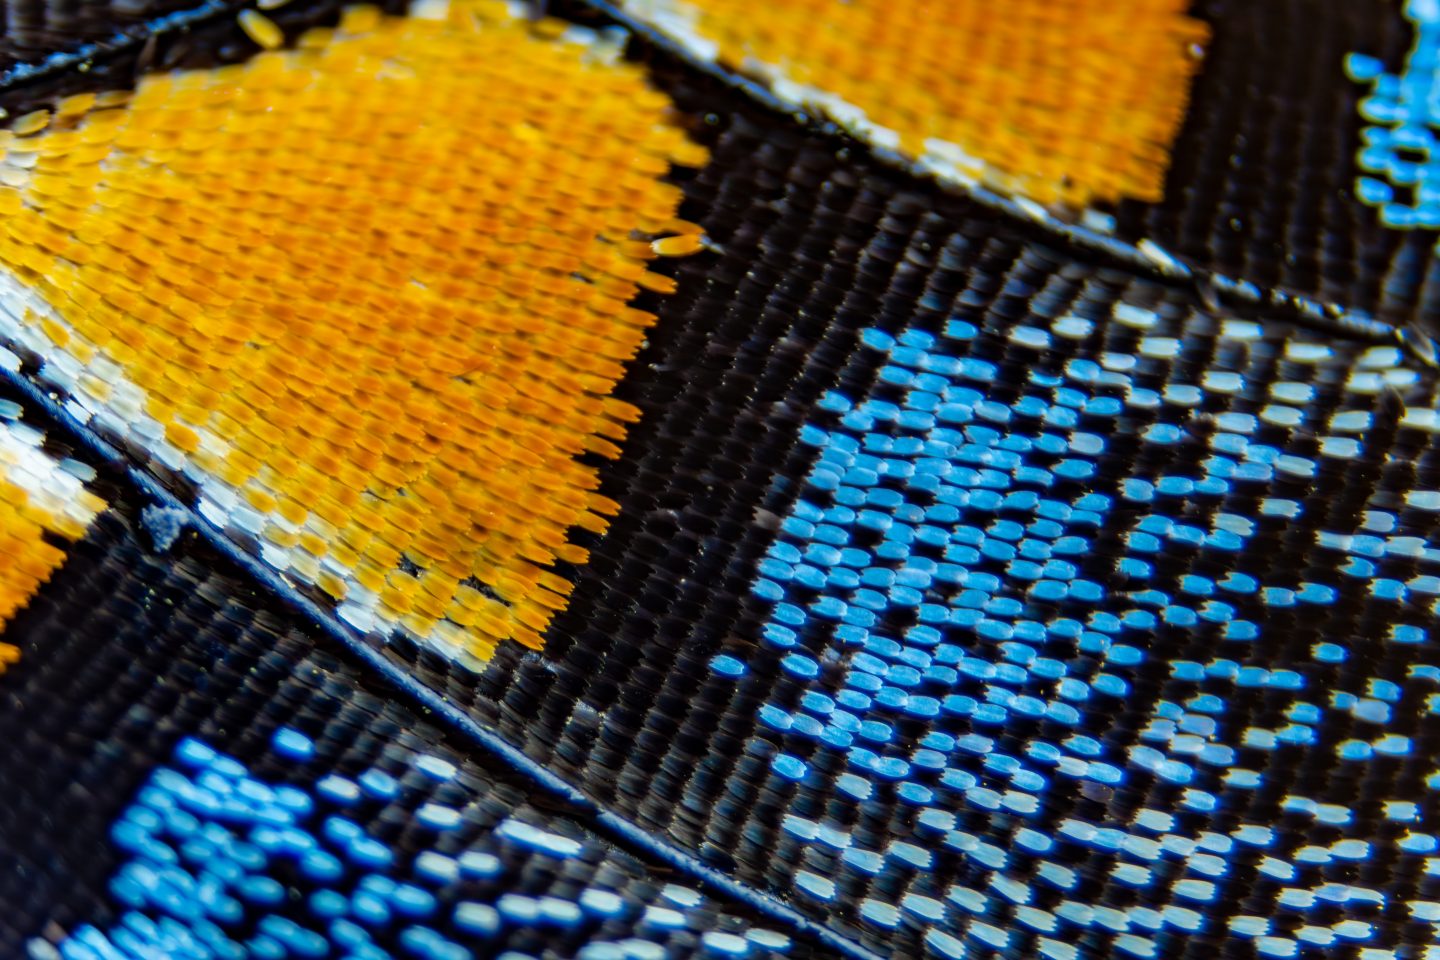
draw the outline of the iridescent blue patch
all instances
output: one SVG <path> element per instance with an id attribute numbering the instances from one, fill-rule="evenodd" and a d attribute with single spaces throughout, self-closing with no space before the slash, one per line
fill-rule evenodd
<path id="1" fill-rule="evenodd" d="M 109 885 L 120 919 L 106 928 L 82 925 L 57 946 L 62 960 L 468 960 L 499 955 L 518 960 L 525 954 L 503 951 L 508 940 L 529 931 L 552 943 L 579 943 L 583 960 L 651 960 L 665 955 L 672 930 L 697 940 L 715 956 L 775 955 L 789 949 L 785 936 L 756 929 L 690 931 L 691 909 L 709 909 L 698 892 L 671 884 L 648 906 L 599 886 L 586 887 L 574 897 L 529 894 L 513 872 L 520 861 L 531 871 L 558 872 L 592 851 L 582 841 L 511 816 L 485 832 L 468 823 L 464 843 L 452 834 L 466 824 L 462 810 L 430 800 L 420 803 L 405 820 L 403 849 L 372 834 L 362 822 L 403 795 L 401 784 L 387 772 L 370 768 L 353 777 L 330 773 L 309 789 L 267 781 L 199 740 L 185 739 L 175 749 L 174 765 L 157 769 L 113 827 L 110 839 L 126 858 Z M 302 765 L 315 755 L 315 744 L 298 730 L 280 729 L 272 739 L 272 754 L 287 764 Z M 455 780 L 458 767 L 439 756 L 416 755 L 411 768 L 433 785 Z M 31 957 L 54 956 L 54 949 L 36 940 Z M 616 929 L 629 929 L 633 935 L 613 938 Z"/>
<path id="2" fill-rule="evenodd" d="M 808 860 L 834 866 L 797 872 L 798 895 L 824 906 L 862 875 L 897 878 L 898 902 L 865 897 L 857 908 L 869 925 L 920 924 L 938 955 L 1008 949 L 1033 934 L 1044 957 L 1073 960 L 1080 931 L 1107 932 L 1124 954 L 1158 958 L 1156 935 L 1206 930 L 1206 904 L 1223 902 L 1225 881 L 1241 860 L 1284 882 L 1281 909 L 1307 913 L 1317 898 L 1364 912 L 1384 893 L 1346 880 L 1343 865 L 1371 852 L 1365 841 L 1345 836 L 1322 851 L 1280 852 L 1265 824 L 1242 824 L 1224 834 L 1197 827 L 1267 782 L 1265 771 L 1239 767 L 1237 748 L 1269 752 L 1315 744 L 1322 720 L 1343 709 L 1358 721 L 1355 737 L 1327 748 L 1341 765 L 1408 753 L 1409 739 L 1383 731 L 1391 715 L 1384 696 L 1361 698 L 1309 687 L 1304 670 L 1247 663 L 1268 619 L 1296 607 L 1329 607 L 1338 589 L 1271 566 L 1247 549 L 1260 521 L 1294 519 L 1302 505 L 1270 494 L 1278 481 L 1313 477 L 1317 462 L 1259 441 L 1263 429 L 1305 422 L 1306 384 L 1283 384 L 1256 414 L 1226 411 L 1195 420 L 1210 394 L 1203 387 L 1170 384 L 1161 395 L 1132 380 L 1123 356 L 1068 361 L 1061 378 L 1032 371 L 1030 382 L 1001 399 L 994 365 L 966 355 L 974 329 L 941 333 L 866 331 L 863 343 L 884 355 L 871 397 L 824 396 L 801 438 L 818 456 L 804 488 L 757 572 L 752 593 L 772 610 L 760 637 L 763 651 L 804 694 L 759 708 L 761 734 L 784 746 L 771 765 L 778 777 L 830 798 L 824 820 L 787 816 L 783 828 L 802 844 L 839 853 Z M 1346 915 L 1295 938 L 1273 934 L 1269 912 L 1230 924 L 1264 956 L 1291 956 L 1302 944 L 1365 942 L 1369 926 Z M 1143 807 L 1128 822 L 1091 821 L 1069 811 L 1077 790 L 1121 790 L 1139 777 L 1176 797 L 1162 809 Z M 1218 690 L 1260 691 L 1291 704 L 1278 724 L 1236 727 Z M 871 850 L 865 811 L 879 793 L 913 809 L 906 828 Z M 1119 887 L 1148 892 L 1132 906 L 1114 906 L 1056 847 L 1080 848 Z M 1353 555 L 1398 548 L 1380 537 L 1324 533 L 1320 548 Z M 1146 464 L 1174 464 L 1176 457 L 1152 451 L 1205 444 L 1192 472 L 1142 473 Z M 966 865 L 960 879 L 939 891 L 922 879 L 938 856 Z M 1134 704 L 1140 675 L 1165 678 L 1166 698 Z M 1117 743 L 1105 731 L 1126 710 L 1149 721 Z M 1348 657 L 1341 643 L 1315 644 L 1309 662 L 1331 665 Z M 1415 586 L 1374 578 L 1371 593 L 1397 603 Z M 731 653 L 715 660 L 715 672 L 743 683 L 743 661 Z M 1140 343 L 1151 355 L 1173 355 L 1176 341 L 1154 336 Z M 820 683 L 822 663 L 844 664 L 838 690 Z M 1226 512 L 1236 493 L 1255 497 L 1256 514 Z M 1306 863 L 1335 866 L 1317 892 Z M 1120 436 L 1129 444 L 1125 456 L 1105 456 Z M 1185 650 L 1214 651 L 1207 659 L 1187 660 Z M 1354 456 L 1353 448 L 1331 444 L 1332 456 Z M 1429 543 L 1412 548 L 1440 560 Z"/>

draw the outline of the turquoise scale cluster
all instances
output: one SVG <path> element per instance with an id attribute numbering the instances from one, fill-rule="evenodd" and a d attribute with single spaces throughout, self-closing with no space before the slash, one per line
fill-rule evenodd
<path id="1" fill-rule="evenodd" d="M 576 954 L 583 960 L 665 960 L 668 934 L 687 929 L 687 912 L 705 903 L 700 893 L 667 884 L 653 903 L 642 906 L 602 886 L 590 886 L 573 897 L 524 895 L 513 874 L 517 858 L 534 858 L 562 872 L 567 862 L 596 854 L 580 841 L 511 817 L 477 842 L 463 810 L 428 800 L 413 811 L 404 828 L 412 846 L 418 833 L 428 838 L 427 848 L 407 857 L 357 823 L 356 812 L 394 803 L 405 793 L 400 779 L 374 767 L 351 778 L 330 772 L 308 789 L 258 778 L 243 764 L 194 738 L 185 738 L 174 750 L 174 765 L 156 770 L 111 830 L 111 841 L 126 857 L 109 888 L 123 914 L 107 929 L 83 924 L 56 946 L 32 940 L 31 960 L 324 960 L 473 960 L 484 957 L 525 960 L 532 955 L 494 945 L 527 929 L 542 938 L 583 929 L 598 931 Z M 712 929 L 701 934 L 701 955 L 719 958 L 779 956 L 789 951 L 788 937 L 751 928 L 738 933 Z M 312 740 L 294 729 L 280 728 L 271 739 L 273 755 L 300 771 L 316 750 Z M 437 783 L 456 783 L 460 770 L 440 756 L 416 755 L 411 768 Z M 610 940 L 605 930 L 632 925 L 641 934 Z"/>
<path id="2" fill-rule="evenodd" d="M 1440 229 L 1440 100 L 1440 6 L 1432 0 L 1407 0 L 1403 14 L 1415 29 L 1414 43 L 1400 74 L 1387 72 L 1380 58 L 1354 52 L 1346 58 L 1346 73 L 1353 81 L 1370 84 L 1370 93 L 1360 103 L 1360 113 L 1368 125 L 1362 133 L 1363 143 L 1355 161 L 1362 172 L 1355 184 L 1355 194 L 1362 202 L 1377 209 L 1383 225 L 1399 229 Z"/>
<path id="3" fill-rule="evenodd" d="M 1264 957 L 1296 957 L 1302 948 L 1346 949 L 1367 942 L 1373 927 L 1350 912 L 1385 905 L 1385 891 L 1346 880 L 1346 867 L 1375 854 L 1375 838 L 1343 836 L 1355 812 L 1295 793 L 1284 807 L 1340 828 L 1340 840 L 1287 853 L 1272 823 L 1211 828 L 1267 783 L 1265 771 L 1240 763 L 1239 755 L 1316 744 L 1341 713 L 1355 733 L 1332 748 L 1341 765 L 1408 756 L 1411 740 L 1383 730 L 1402 688 L 1378 677 L 1360 692 L 1314 688 L 1303 670 L 1245 663 L 1270 617 L 1336 603 L 1337 587 L 1316 581 L 1274 585 L 1261 556 L 1245 552 L 1259 519 L 1295 517 L 1301 504 L 1269 494 L 1278 479 L 1313 477 L 1318 462 L 1251 439 L 1263 423 L 1292 423 L 1301 410 L 1277 403 L 1254 415 L 1227 411 L 1212 418 L 1208 454 L 1193 474 L 1100 476 L 1118 434 L 1139 433 L 1126 470 L 1165 458 L 1148 455 L 1181 442 L 1208 392 L 1239 389 L 1223 374 L 1156 393 L 1132 381 L 1114 355 L 1107 366 L 1076 357 L 1053 374 L 1034 367 L 1018 398 L 997 400 L 996 366 L 973 355 L 976 327 L 953 319 L 941 333 L 865 331 L 864 347 L 885 355 L 870 396 L 858 400 L 831 391 L 801 436 L 819 458 L 757 573 L 752 592 L 769 610 L 759 654 L 717 656 L 712 672 L 742 684 L 756 661 L 777 662 L 789 698 L 760 706 L 758 734 L 783 748 L 770 759 L 773 779 L 830 799 L 822 814 L 787 814 L 782 830 L 804 850 L 794 886 L 819 907 L 878 888 L 860 901 L 860 920 L 881 930 L 919 923 L 939 957 L 1015 949 L 1025 936 L 1050 960 L 1088 956 L 1076 936 L 1103 931 L 1123 955 L 1160 958 L 1156 935 L 1202 932 L 1237 862 L 1252 863 L 1280 888 L 1280 912 L 1340 907 L 1340 919 L 1300 925 L 1298 936 L 1272 936 L 1272 916 L 1234 917 L 1229 925 Z M 1440 590 L 1430 574 L 1403 582 L 1376 576 L 1375 558 L 1402 553 L 1440 560 L 1432 543 L 1384 536 L 1396 517 L 1370 510 L 1367 534 L 1321 533 L 1321 549 L 1349 556 L 1342 573 L 1365 584 L 1378 603 L 1429 602 Z M 1049 813 L 1088 791 L 1123 791 L 1136 782 L 1165 804 L 1144 803 L 1124 822 Z M 1395 801 L 1384 812 L 1400 834 L 1397 851 L 1422 869 L 1437 840 L 1420 829 L 1417 803 Z M 1289 704 L 1279 725 L 1237 727 L 1226 690 L 1282 698 Z M 1167 688 L 1190 694 L 1135 706 L 1137 675 L 1155 672 L 1152 650 L 1168 650 L 1159 666 Z M 1223 512 L 1224 499 L 1237 491 L 1261 495 L 1257 519 Z M 880 800 L 904 812 L 888 819 L 889 843 L 867 843 Z M 1393 616 L 1387 644 L 1420 644 L 1426 631 Z M 1113 889 L 1154 890 L 1161 905 L 1113 906 Z M 1308 660 L 1333 665 L 1352 654 L 1344 644 L 1313 644 Z M 1331 436 L 1321 456 L 1354 458 L 1359 442 Z M 1139 708 L 1146 724 L 1126 743 L 1115 719 Z M 1410 676 L 1440 684 L 1440 667 L 1415 663 Z M 969 882 L 934 883 L 940 860 Z M 1159 410 L 1167 414 L 1139 429 L 1133 413 Z M 1121 544 L 1116 556 L 1095 558 L 1100 540 Z M 1204 661 L 1185 657 L 1187 647 L 1221 653 Z M 1156 337 L 1141 348 L 1161 353 L 1175 345 Z M 1179 575 L 1161 565 L 1184 556 Z M 1207 556 L 1224 575 L 1205 576 Z"/>

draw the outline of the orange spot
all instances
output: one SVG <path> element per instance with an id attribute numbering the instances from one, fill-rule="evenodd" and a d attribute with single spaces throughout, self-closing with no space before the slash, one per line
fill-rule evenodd
<path id="1" fill-rule="evenodd" d="M 914 157 L 931 151 L 927 141 L 939 141 L 961 151 L 957 166 L 999 188 L 1046 204 L 1061 203 L 1077 208 L 1128 198 L 1159 201 L 1170 148 L 1185 114 L 1191 78 L 1199 65 L 1194 49 L 1208 40 L 1208 27 L 1187 15 L 1188 0 L 783 0 L 760 4 L 739 0 L 671 0 L 681 15 L 693 14 L 699 33 L 718 44 L 721 59 L 740 69 L 778 77 L 829 94 L 864 112 L 865 119 L 898 135 L 900 149 Z"/>
<path id="2" fill-rule="evenodd" d="M 602 531 L 619 506 L 595 495 L 597 470 L 579 459 L 587 450 L 614 457 L 637 410 L 608 396 L 656 318 L 626 306 L 639 285 L 666 293 L 675 281 L 644 269 L 657 255 L 680 256 L 700 248 L 699 229 L 676 219 L 679 191 L 661 180 L 670 162 L 700 164 L 706 155 L 668 121 L 672 107 L 635 65 L 601 63 L 576 43 L 548 40 L 562 27 L 514 20 L 501 4 L 455 0 L 448 21 L 385 16 L 372 7 L 346 10 L 336 30 L 307 33 L 293 48 L 213 71 L 148 76 L 129 101 L 65 102 L 66 125 L 32 135 L 35 177 L 52 177 L 72 193 L 63 204 L 30 187 L 0 188 L 0 207 L 17 215 L 0 223 L 0 264 L 30 277 L 59 320 L 36 318 L 59 350 L 87 349 L 144 391 L 144 409 L 162 423 L 168 442 L 270 519 L 265 536 L 278 546 L 300 546 L 293 571 L 333 597 L 378 604 L 382 618 L 411 630 L 436 629 L 442 616 L 465 629 L 477 657 L 507 638 L 534 646 L 571 586 L 547 565 L 586 557 L 568 538 L 574 528 Z M 260 14 L 246 10 L 240 21 L 262 46 L 274 39 Z M 502 604 L 461 584 L 472 576 L 508 601 Z M 635 232 L 680 234 L 649 244 L 630 241 Z M 402 555 L 420 571 L 418 578 L 399 573 Z"/>

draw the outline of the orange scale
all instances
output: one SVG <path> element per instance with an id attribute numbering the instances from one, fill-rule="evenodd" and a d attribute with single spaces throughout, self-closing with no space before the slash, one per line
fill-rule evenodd
<path id="1" fill-rule="evenodd" d="M 398 489 L 407 485 L 411 479 L 410 474 L 399 465 L 388 459 L 378 463 L 373 472 L 376 479 L 394 489 Z"/>
<path id="2" fill-rule="evenodd" d="M 608 358 L 603 350 L 597 349 L 589 353 L 577 354 L 569 366 L 601 383 L 610 384 L 618 381 L 623 378 L 627 367 L 619 360 Z M 594 391 L 598 394 L 609 393 L 606 389 Z M 631 350 L 630 354 L 619 359 L 627 359 L 635 353 Z"/>
<path id="3" fill-rule="evenodd" d="M 512 638 L 513 632 L 513 622 L 508 607 L 497 603 L 479 612 L 474 617 L 473 627 L 483 637 L 487 636 L 500 640 Z"/>
<path id="4" fill-rule="evenodd" d="M 531 530 L 531 536 L 534 542 L 541 546 L 552 558 L 558 556 L 558 552 L 568 541 L 568 527 L 558 524 L 551 525 L 537 526 Z"/>
<path id="5" fill-rule="evenodd" d="M 73 260 L 76 254 L 83 255 L 88 252 L 86 247 L 74 238 L 73 233 L 85 223 L 90 213 L 85 207 L 89 202 L 87 185 L 70 182 L 66 188 L 67 194 L 54 196 L 55 202 L 50 205 L 47 211 L 47 218 L 64 232 L 65 238 L 65 248 L 60 252 L 66 257 Z"/>
<path id="6" fill-rule="evenodd" d="M 457 603 L 452 603 L 445 608 L 446 618 L 462 627 L 476 627 L 484 616 L 484 612 L 467 608 Z"/>
<path id="7" fill-rule="evenodd" d="M 169 423 L 174 417 L 176 413 L 176 406 L 173 400 L 162 392 L 154 392 L 145 397 L 144 408 L 150 416 L 163 423 Z M 170 385 L 170 381 L 162 379 L 156 383 L 157 389 L 161 390 Z"/>
<path id="8" fill-rule="evenodd" d="M 665 257 L 687 256 L 699 252 L 703 247 L 703 235 L 699 233 L 686 233 L 657 239 L 649 245 L 654 254 Z"/>
<path id="9" fill-rule="evenodd" d="M 372 433 L 372 427 L 364 425 L 364 429 L 358 430 L 346 438 L 346 442 L 350 444 L 352 449 L 366 453 L 380 458 L 386 451 L 386 439 L 377 426 Z M 367 416 L 362 422 L 367 424 L 373 421 Z"/>
<path id="10" fill-rule="evenodd" d="M 315 579 L 316 585 L 330 597 L 337 600 L 343 600 L 348 592 L 348 586 L 340 577 L 328 570 L 321 569 Z"/>
<path id="11" fill-rule="evenodd" d="M 537 588 L 527 599 L 527 603 L 535 611 L 534 616 L 540 621 L 538 626 L 533 622 L 529 623 L 542 631 L 553 615 L 564 610 L 568 603 L 568 597 Z"/>
<path id="12" fill-rule="evenodd" d="M 609 521 L 603 517 L 592 513 L 584 513 L 576 517 L 573 525 L 589 531 L 598 535 L 602 535 L 608 531 Z"/>
<path id="13" fill-rule="evenodd" d="M 420 443 L 426 436 L 424 427 L 408 417 L 398 417 L 390 421 L 390 433 L 404 443 Z"/>
<path id="14" fill-rule="evenodd" d="M 429 559 L 428 564 L 430 568 L 441 571 L 447 576 L 462 579 L 471 575 L 468 560 L 460 557 L 437 554 Z"/>
<path id="15" fill-rule="evenodd" d="M 432 620 L 438 620 L 446 617 L 449 604 L 447 597 L 437 597 L 429 593 L 421 591 L 411 596 L 412 609 L 419 614 Z"/>
<path id="16" fill-rule="evenodd" d="M 251 369 L 248 374 L 248 385 L 253 391 L 257 391 L 268 401 L 267 405 L 283 411 L 298 414 L 303 413 L 303 406 L 295 395 L 291 393 L 283 380 L 263 369 Z"/>
<path id="17" fill-rule="evenodd" d="M 424 477 L 418 480 L 414 485 L 411 492 L 419 499 L 424 501 L 428 507 L 443 507 L 449 503 L 448 492 L 466 482 L 467 478 L 460 471 L 442 462 L 431 463 Z"/>
<path id="18" fill-rule="evenodd" d="M 224 467 L 223 458 L 203 447 L 188 457 L 189 463 L 199 470 L 208 475 L 219 476 Z"/>
<path id="19" fill-rule="evenodd" d="M 611 278 L 631 282 L 642 283 L 647 275 L 643 262 L 637 261 L 622 257 L 618 253 L 602 259 L 595 266 Z"/>
<path id="20" fill-rule="evenodd" d="M 430 635 L 443 617 L 443 612 L 433 614 L 426 610 L 415 613 L 411 613 L 401 618 L 401 626 L 412 634 L 417 636 L 424 637 Z"/>
<path id="21" fill-rule="evenodd" d="M 530 649 L 540 651 L 544 649 L 544 640 L 539 631 L 544 629 L 548 624 L 548 618 L 541 625 L 533 629 L 517 625 L 512 626 L 510 638 Z"/>
<path id="22" fill-rule="evenodd" d="M 310 506 L 311 512 L 323 520 L 338 527 L 345 527 L 349 519 L 349 509 L 328 496 L 315 496 Z"/>
<path id="23" fill-rule="evenodd" d="M 348 461 L 342 461 L 334 476 L 335 481 L 351 491 L 362 492 L 369 486 L 369 472 L 355 463 Z"/>
<path id="24" fill-rule="evenodd" d="M 510 564 L 507 568 L 498 570 L 490 581 L 493 589 L 504 598 L 514 601 L 521 600 L 537 587 L 539 570 L 527 562 Z"/>
<path id="25" fill-rule="evenodd" d="M 333 500 L 348 511 L 356 508 L 362 501 L 362 491 L 337 483 L 332 483 L 327 485 L 328 494 Z"/>
<path id="26" fill-rule="evenodd" d="M 365 556 L 367 560 L 376 564 L 385 569 L 392 569 L 398 564 L 403 551 L 384 541 L 377 535 L 365 550 Z"/>
<path id="27" fill-rule="evenodd" d="M 244 457 L 243 454 L 233 453 L 224 462 L 217 474 L 223 482 L 237 488 L 245 486 L 255 475 L 257 471 L 253 468 L 235 461 L 235 457 Z M 250 458 L 246 457 L 246 463 L 250 462 Z"/>
<path id="28" fill-rule="evenodd" d="M 487 491 L 471 488 L 456 488 L 451 495 L 451 499 L 460 510 L 472 513 L 488 509 L 492 501 L 491 494 Z"/>
<path id="29" fill-rule="evenodd" d="M 387 512 L 391 521 L 377 536 L 387 550 L 395 553 L 395 563 L 399 565 L 401 557 L 415 546 L 415 533 L 397 524 L 395 512 Z M 386 506 L 390 507 L 389 501 Z"/>
<path id="30" fill-rule="evenodd" d="M 540 544 L 533 537 L 521 541 L 516 547 L 514 552 L 516 557 L 534 564 L 547 565 L 552 565 L 556 558 L 554 551 Z"/>
<path id="31" fill-rule="evenodd" d="M 343 373 L 335 372 L 329 375 L 305 369 L 287 378 L 287 386 L 296 404 L 302 404 L 318 416 L 325 423 L 339 428 L 359 420 L 362 415 L 354 409 L 350 397 L 345 391 L 346 385 L 343 380 Z M 344 360 L 332 353 L 332 360 L 339 366 L 344 366 Z M 290 349 L 289 345 L 282 345 L 276 349 Z"/>
<path id="32" fill-rule="evenodd" d="M 705 166 L 710 161 L 710 153 L 709 149 L 700 144 L 678 137 L 669 147 L 669 160 L 677 166 L 698 169 Z"/>
<path id="33" fill-rule="evenodd" d="M 574 584 L 555 574 L 548 571 L 541 571 L 538 581 L 539 585 L 546 590 L 563 597 L 568 596 L 573 592 Z"/>
<path id="34" fill-rule="evenodd" d="M 187 272 L 156 268 L 153 272 L 170 286 L 174 295 L 197 306 L 214 308 L 224 305 L 224 299 L 210 288 L 192 283 Z"/>
<path id="35" fill-rule="evenodd" d="M 611 459 L 617 459 L 622 452 L 619 446 L 598 436 L 586 437 L 583 447 L 586 452 L 593 453 Z"/>
<path id="36" fill-rule="evenodd" d="M 298 427 L 303 423 L 304 418 L 274 406 L 269 397 L 252 388 L 247 385 L 241 386 L 257 413 L 275 428 L 283 431 L 288 435 L 296 432 Z"/>
<path id="37" fill-rule="evenodd" d="M 448 602 L 455 596 L 460 587 L 459 579 L 434 570 L 427 570 L 421 574 L 419 581 L 422 591 L 432 599 Z"/>
<path id="38" fill-rule="evenodd" d="M 386 519 L 378 504 L 372 503 L 367 503 L 354 509 L 351 514 L 352 521 L 360 527 L 373 533 L 385 529 L 387 525 Z"/>
<path id="39" fill-rule="evenodd" d="M 261 423 L 257 409 L 249 402 L 248 398 L 235 393 L 221 395 L 219 411 L 239 424 L 248 428 L 253 424 Z"/>
<path id="40" fill-rule="evenodd" d="M 288 549 L 299 545 L 300 538 L 298 534 L 272 523 L 265 526 L 264 535 L 267 540 L 279 547 Z"/>
<path id="41" fill-rule="evenodd" d="M 421 592 L 421 585 L 419 579 L 409 574 L 399 570 L 391 570 L 387 577 L 390 588 L 409 598 L 413 598 Z"/>
<path id="42" fill-rule="evenodd" d="M 276 456 L 283 447 L 288 436 L 271 422 L 261 417 L 256 417 L 248 425 L 247 432 L 253 435 L 255 443 L 261 445 Z M 216 398 L 214 407 L 219 408 L 224 402 L 223 395 L 217 395 L 212 393 Z"/>
<path id="43" fill-rule="evenodd" d="M 280 429 L 302 425 L 307 433 L 312 436 L 322 436 L 326 425 L 324 418 L 312 415 L 310 407 L 288 390 L 278 394 L 261 393 L 262 399 L 269 400 L 265 407 L 266 414 L 274 425 Z"/>
<path id="44" fill-rule="evenodd" d="M 413 598 L 407 596 L 392 588 L 387 587 L 379 591 L 379 598 L 381 603 L 392 616 L 396 618 L 408 613 L 414 608 Z"/>
<path id="45" fill-rule="evenodd" d="M 48 581 L 50 574 L 64 559 L 64 552 L 50 545 L 44 543 L 30 546 L 30 553 L 16 561 L 16 566 L 24 576 L 36 585 Z M 57 517 L 51 519 L 47 525 L 53 528 L 56 533 L 68 539 L 76 539 L 83 534 L 83 526 L 67 519 Z M 37 523 L 34 535 L 38 537 L 41 533 Z M 26 591 L 27 596 L 33 592 L 33 587 Z"/>
<path id="46" fill-rule="evenodd" d="M 279 498 L 279 515 L 297 526 L 305 522 L 305 518 L 310 517 L 310 510 L 293 497 Z"/>
<path id="47" fill-rule="evenodd" d="M 587 509 L 612 516 L 617 515 L 621 511 L 619 502 L 597 493 L 592 492 L 586 495 L 586 505 Z"/>
<path id="48" fill-rule="evenodd" d="M 342 530 L 338 540 L 327 540 L 330 556 L 339 564 L 350 569 L 354 569 L 360 561 L 360 556 L 368 545 L 373 535 L 366 531 L 358 531 L 351 529 Z"/>
<path id="49" fill-rule="evenodd" d="M 369 403 L 372 397 L 382 396 L 384 392 L 384 381 L 372 373 L 364 373 L 355 373 L 350 379 L 357 391 L 356 398 L 360 403 Z"/>
<path id="50" fill-rule="evenodd" d="M 421 384 L 416 384 L 415 392 L 405 400 L 405 417 L 391 424 L 393 435 L 413 444 L 425 453 L 423 459 L 429 460 L 453 441 L 447 439 L 455 432 L 448 419 L 463 414 L 463 407 L 460 409 L 446 397 L 438 396 L 432 391 L 420 389 Z"/>
<path id="51" fill-rule="evenodd" d="M 196 430 L 189 426 L 178 422 L 169 422 L 165 428 L 165 436 L 170 443 L 187 454 L 194 454 L 200 448 L 200 437 Z"/>
<path id="52" fill-rule="evenodd" d="M 251 506 L 261 513 L 272 513 L 277 511 L 279 500 L 270 492 L 260 487 L 252 485 L 242 490 L 242 495 Z"/>
<path id="53" fill-rule="evenodd" d="M 359 567 L 355 571 L 353 575 L 354 580 L 366 589 L 378 595 L 387 588 L 384 572 L 367 561 L 362 560 Z"/>

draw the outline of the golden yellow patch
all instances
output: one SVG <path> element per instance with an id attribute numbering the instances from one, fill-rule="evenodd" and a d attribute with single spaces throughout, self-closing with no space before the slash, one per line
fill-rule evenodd
<path id="1" fill-rule="evenodd" d="M 647 271 L 653 239 L 688 230 L 674 220 L 680 192 L 660 180 L 672 163 L 700 163 L 705 157 L 668 119 L 669 100 L 646 84 L 641 68 L 615 61 L 594 35 L 517 21 L 499 4 L 461 1 L 439 19 L 386 17 L 369 8 L 350 9 L 338 29 L 312 31 L 292 50 L 262 53 L 240 66 L 149 77 L 134 95 L 63 104 L 55 117 L 27 118 L 5 139 L 0 192 L 0 263 L 21 281 L 7 295 L 28 311 L 23 333 L 85 365 L 74 394 L 97 418 L 199 483 L 203 514 L 258 538 L 265 560 L 340 600 L 340 614 L 361 627 L 402 628 L 448 652 L 487 657 L 502 638 L 532 646 L 572 587 L 551 565 L 587 559 L 570 538 L 571 527 L 601 532 L 618 505 L 597 493 L 598 473 L 580 455 L 614 456 L 635 409 L 609 395 L 655 318 L 626 304 L 641 288 L 665 290 L 671 282 Z"/>
<path id="2" fill-rule="evenodd" d="M 668 29 L 691 29 L 718 48 L 719 59 L 769 77 L 783 96 L 817 100 L 843 122 L 848 112 L 829 98 L 864 112 L 866 121 L 898 136 L 898 148 L 915 158 L 924 155 L 1003 190 L 1047 204 L 1063 203 L 1076 208 L 1127 197 L 1150 201 L 1160 200 L 1170 145 L 1182 121 L 1197 57 L 1192 48 L 1209 37 L 1205 24 L 1185 16 L 1188 0 L 776 0 L 764 4 L 741 0 L 629 0 L 639 14 L 663 14 Z"/>

